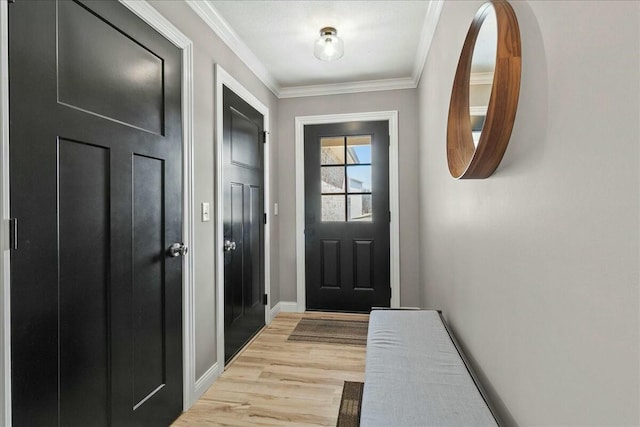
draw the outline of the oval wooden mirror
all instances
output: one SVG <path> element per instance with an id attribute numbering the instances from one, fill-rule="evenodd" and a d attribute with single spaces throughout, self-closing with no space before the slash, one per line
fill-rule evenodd
<path id="1" fill-rule="evenodd" d="M 481 6 L 474 18 L 466 37 L 456 72 L 450 103 L 447 132 L 447 156 L 449 171 L 455 179 L 479 179 L 491 176 L 501 161 L 508 144 L 516 114 L 520 86 L 521 58 L 520 34 L 516 15 L 507 0 L 491 0 Z"/>

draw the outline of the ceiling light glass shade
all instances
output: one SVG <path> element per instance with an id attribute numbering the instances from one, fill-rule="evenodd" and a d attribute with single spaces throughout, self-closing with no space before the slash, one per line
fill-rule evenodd
<path id="1" fill-rule="evenodd" d="M 339 59 L 344 55 L 344 43 L 337 35 L 336 29 L 332 27 L 326 27 L 320 30 L 320 36 L 316 41 L 314 47 L 314 53 L 317 58 L 324 61 L 331 61 Z"/>

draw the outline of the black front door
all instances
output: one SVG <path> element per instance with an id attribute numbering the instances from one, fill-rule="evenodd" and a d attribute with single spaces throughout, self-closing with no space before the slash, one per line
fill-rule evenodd
<path id="1" fill-rule="evenodd" d="M 223 92 L 223 198 L 224 258 L 224 276 L 225 362 L 228 362 L 265 324 L 264 279 L 264 233 L 263 152 L 263 116 L 246 102 L 225 86 Z"/>
<path id="2" fill-rule="evenodd" d="M 12 425 L 17 426 L 166 426 L 180 414 L 182 407 L 182 259 L 167 256 L 167 248 L 182 237 L 181 52 L 116 1 L 19 1 L 9 5 L 11 215 L 18 220 L 17 248 L 11 255 Z"/>
<path id="3" fill-rule="evenodd" d="M 337 124 L 307 125 L 304 129 L 305 159 L 305 213 L 306 307 L 310 310 L 326 310 L 367 312 L 373 306 L 388 307 L 390 303 L 389 166 L 389 142 L 388 121 L 378 122 L 354 122 Z"/>

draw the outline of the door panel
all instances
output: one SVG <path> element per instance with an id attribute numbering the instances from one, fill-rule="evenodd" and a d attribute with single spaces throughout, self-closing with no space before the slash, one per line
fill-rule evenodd
<path id="1" fill-rule="evenodd" d="M 261 171 L 262 166 L 260 143 L 258 135 L 261 131 L 261 126 L 253 122 L 251 118 L 232 107 L 229 107 L 230 117 L 229 129 L 231 134 L 229 141 L 231 152 L 231 163 L 236 165 L 250 168 Z"/>
<path id="2" fill-rule="evenodd" d="M 163 60 L 130 37 L 83 5 L 72 1 L 60 1 L 58 9 L 58 34 L 59 40 L 58 67 L 59 101 L 73 107 L 158 134 L 163 134 Z"/>
<path id="3" fill-rule="evenodd" d="M 181 52 L 118 2 L 59 1 L 37 2 L 23 1 L 9 6 L 11 216 L 19 219 L 18 248 L 11 256 L 12 413 L 14 426 L 167 425 L 180 414 L 182 406 L 182 259 L 166 257 L 167 246 L 182 239 L 181 67 Z"/>
<path id="4" fill-rule="evenodd" d="M 340 288 L 341 286 L 340 246 L 341 242 L 338 240 L 321 240 L 322 249 L 320 261 L 322 268 L 321 286 L 325 288 Z"/>
<path id="5" fill-rule="evenodd" d="M 251 292 L 246 296 L 248 297 L 246 303 L 249 307 L 254 308 L 259 305 L 263 304 L 262 298 L 264 286 L 262 284 L 261 270 L 262 260 L 262 250 L 261 233 L 263 222 L 262 191 L 261 187 L 251 184 L 248 188 L 249 199 L 248 204 L 250 208 L 249 217 L 249 222 L 247 242 L 248 262 L 246 267 L 249 272 Z"/>
<path id="6" fill-rule="evenodd" d="M 262 299 L 264 294 L 264 233 L 263 210 L 264 203 L 263 186 L 263 116 L 225 86 L 223 88 L 223 188 L 226 190 L 223 195 L 223 217 L 224 240 L 234 244 L 226 248 L 224 257 L 225 331 L 225 361 L 229 361 L 265 324 L 265 307 Z"/>
<path id="7" fill-rule="evenodd" d="M 389 190 L 388 149 L 389 145 L 388 122 L 353 122 L 351 123 L 305 126 L 305 225 L 306 257 L 306 307 L 311 310 L 368 311 L 374 306 L 390 306 L 390 281 Z"/>
<path id="8" fill-rule="evenodd" d="M 354 278 L 354 288 L 359 289 L 373 289 L 374 252 L 374 244 L 373 240 L 356 240 L 353 242 L 354 258 L 354 264 L 353 269 L 355 277 Z"/>
<path id="9" fill-rule="evenodd" d="M 230 211 L 231 209 L 230 221 L 232 230 L 230 236 L 242 236 L 244 231 L 244 188 L 243 184 L 231 183 Z M 244 282 L 244 258 L 242 255 L 244 251 L 243 239 L 233 239 L 236 246 L 235 250 L 241 255 L 225 257 L 229 260 L 228 268 L 225 262 L 225 278 L 228 272 L 230 280 Z M 230 286 L 228 290 L 230 294 L 230 299 L 232 303 L 229 307 L 228 312 L 230 323 L 235 321 L 243 315 L 244 304 L 243 303 L 243 292 L 244 290 L 242 286 Z"/>
<path id="10" fill-rule="evenodd" d="M 60 139 L 59 144 L 59 170 L 60 272 L 59 283 L 60 407 L 60 425 L 93 425 L 95 420 L 108 420 L 108 356 L 107 319 L 109 283 L 108 279 L 110 246 L 109 241 L 109 151 L 101 147 Z M 77 194 L 93 194 L 92 198 L 78 198 Z M 82 261 L 78 260 L 86 253 L 93 254 Z M 92 324 L 93 328 L 85 328 L 80 325 Z"/>
<path id="11" fill-rule="evenodd" d="M 133 162 L 133 317 L 133 356 L 134 360 L 133 395 L 134 408 L 164 385 L 165 366 L 163 357 L 165 353 L 164 345 L 163 314 L 165 308 L 163 271 L 164 267 L 163 209 L 164 179 L 164 161 L 138 155 L 133 155 Z"/>

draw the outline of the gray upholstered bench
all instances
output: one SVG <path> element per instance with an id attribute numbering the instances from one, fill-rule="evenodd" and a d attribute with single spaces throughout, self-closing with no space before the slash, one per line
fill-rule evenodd
<path id="1" fill-rule="evenodd" d="M 361 426 L 407 427 L 419 426 L 497 426 L 499 420 L 490 409 L 488 400 L 439 312 L 431 310 L 374 310 L 370 315 L 367 348 L 365 378 L 361 414 Z"/>

